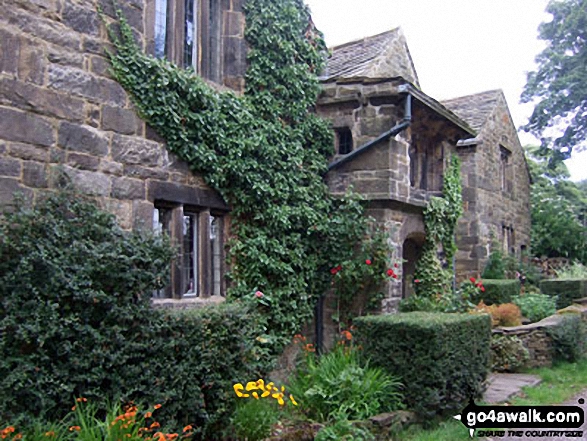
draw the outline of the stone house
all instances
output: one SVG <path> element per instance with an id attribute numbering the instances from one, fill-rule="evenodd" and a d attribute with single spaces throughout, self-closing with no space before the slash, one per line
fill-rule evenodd
<path id="1" fill-rule="evenodd" d="M 440 102 L 425 94 L 420 88 L 417 74 L 401 28 L 334 47 L 322 77 L 323 91 L 317 103 L 317 113 L 331 122 L 336 138 L 336 151 L 326 180 L 333 194 L 342 194 L 350 185 L 369 202 L 369 211 L 388 231 L 390 240 L 397 252 L 396 259 L 402 261 L 402 284 L 390 283 L 384 310 L 395 310 L 398 300 L 409 295 L 416 261 L 425 237 L 422 213 L 429 197 L 442 194 L 443 174 L 451 154 L 457 154 L 461 160 L 464 212 L 458 224 L 456 238 L 458 250 L 455 261 L 457 280 L 479 275 L 485 266 L 493 241 L 501 244 L 504 252 L 520 256 L 530 243 L 529 174 L 524 154 L 503 94 L 500 89 Z"/>
<path id="2" fill-rule="evenodd" d="M 165 148 L 164 142 L 136 114 L 126 92 L 111 78 L 103 49 L 108 46 L 106 32 L 96 11 L 99 4 L 107 16 L 113 16 L 111 0 L 4 0 L 0 22 L 0 207 L 9 206 L 16 191 L 34 199 L 43 191 L 57 186 L 64 176 L 117 216 L 124 229 L 144 227 L 167 231 L 181 246 L 181 255 L 170 268 L 171 284 L 156 295 L 160 302 L 188 303 L 221 299 L 225 291 L 223 254 L 230 209 L 216 192 Z M 422 92 L 402 31 L 396 30 L 334 48 L 323 78 L 324 91 L 317 104 L 317 112 L 332 122 L 337 148 L 326 180 L 336 195 L 352 184 L 369 201 L 370 213 L 386 226 L 402 264 L 404 283 L 390 285 L 386 309 L 392 310 L 400 297 L 410 294 L 408 281 L 424 237 L 422 211 L 429 197 L 442 191 L 442 175 L 449 154 L 456 151 L 463 161 L 465 213 L 459 225 L 456 267 L 460 278 L 481 272 L 488 253 L 491 233 L 510 251 L 519 254 L 529 243 L 529 179 L 523 153 L 501 91 L 493 91 L 440 103 Z M 194 69 L 214 87 L 242 91 L 246 66 L 243 0 L 131 0 L 118 2 L 146 52 Z"/>

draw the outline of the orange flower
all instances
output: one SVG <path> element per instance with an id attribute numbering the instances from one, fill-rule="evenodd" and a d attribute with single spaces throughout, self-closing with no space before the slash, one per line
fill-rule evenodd
<path id="1" fill-rule="evenodd" d="M 162 407 L 162 405 L 160 404 L 155 404 L 154 407 L 155 411 L 156 410 Z"/>
<path id="2" fill-rule="evenodd" d="M 75 411 L 76 410 L 76 406 L 74 405 L 71 409 L 71 411 Z"/>
<path id="3" fill-rule="evenodd" d="M 308 352 L 315 352 L 315 347 L 314 349 L 313 344 L 306 344 L 304 348 L 305 351 Z"/>
<path id="4" fill-rule="evenodd" d="M 81 427 L 79 426 L 71 426 L 69 429 L 69 431 L 73 432 L 74 431 L 80 431 L 81 429 Z"/>
<path id="5" fill-rule="evenodd" d="M 20 433 L 16 434 L 13 438 L 13 440 L 19 440 L 23 438 L 23 435 Z"/>
<path id="6" fill-rule="evenodd" d="M 193 426 L 192 425 L 188 425 L 184 427 L 183 430 L 184 433 L 193 429 Z"/>
<path id="7" fill-rule="evenodd" d="M 80 397 L 76 399 L 76 402 L 87 402 L 87 398 L 83 397 Z"/>
<path id="8" fill-rule="evenodd" d="M 160 426 L 160 423 L 155 421 L 156 422 L 154 422 L 150 425 L 150 429 L 157 428 L 161 427 Z"/>
<path id="9" fill-rule="evenodd" d="M 150 412 L 146 412 L 144 416 L 145 419 L 153 417 L 152 416 L 152 412 L 148 411 Z"/>
<path id="10" fill-rule="evenodd" d="M 352 340 L 352 333 L 347 330 L 345 330 L 341 332 L 341 333 L 346 340 Z"/>
<path id="11" fill-rule="evenodd" d="M 48 431 L 43 434 L 47 437 L 54 437 L 56 435 L 54 431 Z"/>

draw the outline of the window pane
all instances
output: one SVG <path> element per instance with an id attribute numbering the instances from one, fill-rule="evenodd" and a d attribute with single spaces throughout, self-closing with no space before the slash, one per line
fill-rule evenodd
<path id="1" fill-rule="evenodd" d="M 188 68 L 189 67 L 193 66 L 194 57 L 193 55 L 194 51 L 195 31 L 195 19 L 196 15 L 194 10 L 195 2 L 194 0 L 185 0 L 185 18 L 184 59 L 184 67 Z"/>
<path id="2" fill-rule="evenodd" d="M 168 0 L 156 0 L 155 5 L 155 30 L 154 34 L 155 46 L 155 57 L 160 58 L 164 58 L 166 54 L 167 30 L 167 22 Z"/>
<path id="3" fill-rule="evenodd" d="M 164 233 L 169 235 L 170 229 L 171 210 L 160 208 L 155 207 L 153 214 L 153 231 L 157 234 L 162 234 Z M 166 284 L 168 285 L 158 290 L 154 290 L 152 294 L 156 298 L 167 298 L 171 297 L 171 284 Z"/>
<path id="4" fill-rule="evenodd" d="M 218 296 L 222 294 L 221 286 L 222 278 L 222 218 L 213 216 L 210 216 L 210 245 L 212 269 L 212 285 L 211 294 Z"/>
<path id="5" fill-rule="evenodd" d="M 198 294 L 197 285 L 198 276 L 197 265 L 197 214 L 184 214 L 183 229 L 182 252 L 181 260 L 182 269 L 182 294 Z"/>

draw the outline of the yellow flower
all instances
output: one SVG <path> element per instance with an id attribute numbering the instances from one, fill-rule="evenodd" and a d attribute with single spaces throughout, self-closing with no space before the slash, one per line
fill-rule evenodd
<path id="1" fill-rule="evenodd" d="M 243 397 L 244 393 L 243 395 L 242 391 L 244 388 L 244 386 L 240 383 L 235 383 L 237 384 L 233 385 L 233 388 L 235 392 L 238 397 Z"/>
<path id="2" fill-rule="evenodd" d="M 293 396 L 293 395 L 290 394 L 289 397 L 292 403 L 296 406 L 299 404 L 295 401 L 295 400 Z"/>
<path id="3" fill-rule="evenodd" d="M 259 398 L 259 396 L 257 392 L 253 392 L 252 395 L 254 398 L 258 400 Z"/>
<path id="4" fill-rule="evenodd" d="M 259 387 L 257 387 L 257 382 L 253 381 L 251 381 L 247 383 L 246 388 L 247 391 L 255 390 Z"/>

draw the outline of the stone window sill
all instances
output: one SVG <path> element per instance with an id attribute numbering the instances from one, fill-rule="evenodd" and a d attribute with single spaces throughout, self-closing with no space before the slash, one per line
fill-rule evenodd
<path id="1" fill-rule="evenodd" d="M 189 297 L 181 299 L 152 299 L 152 306 L 156 308 L 169 309 L 189 309 L 200 308 L 211 305 L 217 305 L 225 302 L 225 297 L 221 296 L 211 296 L 206 298 L 194 297 Z"/>

